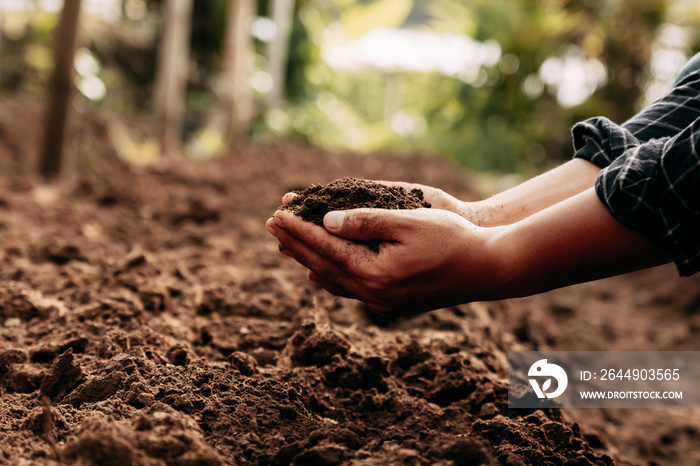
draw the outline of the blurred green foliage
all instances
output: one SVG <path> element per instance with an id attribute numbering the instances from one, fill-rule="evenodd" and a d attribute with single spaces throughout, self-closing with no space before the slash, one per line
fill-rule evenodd
<path id="1" fill-rule="evenodd" d="M 22 13 L 7 14 L 2 15 L 2 36 L 1 43 L 2 58 L 0 62 L 0 69 L 3 73 L 0 85 L 4 90 L 38 93 L 45 90 L 53 63 L 53 31 L 59 18 L 54 14 L 39 11 L 34 14 Z"/>
<path id="2" fill-rule="evenodd" d="M 658 27 L 669 21 L 681 26 L 697 25 L 700 10 L 696 3 L 665 0 L 551 0 L 413 0 L 408 15 L 402 7 L 392 16 L 386 8 L 383 19 L 374 17 L 372 25 L 466 34 L 479 41 L 497 41 L 501 51 L 499 63 L 481 67 L 482 76 L 475 82 L 436 73 L 401 72 L 371 69 L 355 72 L 333 70 L 320 59 L 324 35 L 329 24 L 338 23 L 344 31 L 350 29 L 349 37 L 356 37 L 363 12 L 382 8 L 392 2 L 387 0 L 339 1 L 332 5 L 320 0 L 298 0 L 288 79 L 288 133 L 317 144 L 365 150 L 391 149 L 440 152 L 475 170 L 530 173 L 571 156 L 570 126 L 578 120 L 601 113 L 619 122 L 633 115 L 644 102 L 646 85 L 652 78 L 649 66 L 654 48 L 658 48 Z M 605 78 L 591 96 L 573 106 L 562 105 L 556 95 L 556 86 L 543 83 L 542 66 L 551 57 L 564 59 L 573 53 L 580 60 L 593 60 L 604 67 Z M 412 131 L 396 132 L 391 126 L 391 116 L 407 119 Z M 698 48 L 698 36 L 689 34 L 684 52 L 688 56 Z"/>
<path id="3" fill-rule="evenodd" d="M 324 146 L 366 151 L 436 152 L 475 170 L 530 174 L 571 156 L 570 128 L 575 122 L 593 115 L 603 115 L 620 122 L 634 114 L 655 93 L 669 84 L 658 75 L 665 63 L 653 65 L 656 56 L 667 49 L 688 58 L 699 46 L 700 3 L 688 0 L 334 0 L 296 0 L 286 79 L 286 101 L 273 108 L 265 108 L 263 91 L 255 91 L 260 115 L 249 129 L 253 138 L 292 137 Z M 122 19 L 108 23 L 92 17 L 83 22 L 83 48 L 100 65 L 91 78 L 99 78 L 108 92 L 101 98 L 80 97 L 82 104 L 124 113 L 149 111 L 159 41 L 163 25 L 163 0 L 122 0 Z M 500 50 L 496 60 L 459 73 L 448 74 L 367 67 L 352 71 L 333 68 L 323 59 L 324 42 L 332 35 L 351 42 L 378 27 L 468 36 L 483 46 Z M 37 10 L 1 14 L 0 89 L 4 92 L 44 93 L 51 66 L 56 14 Z M 192 24 L 192 62 L 188 94 L 189 126 L 197 125 L 216 104 L 225 30 L 226 11 L 232 0 L 195 0 Z M 595 65 L 577 74 L 601 74 L 583 99 L 566 102 L 561 95 L 569 77 L 559 75 L 567 63 Z M 257 39 L 251 71 L 263 73 L 267 70 L 267 44 Z M 257 15 L 266 16 L 269 10 L 269 0 L 259 0 Z"/>

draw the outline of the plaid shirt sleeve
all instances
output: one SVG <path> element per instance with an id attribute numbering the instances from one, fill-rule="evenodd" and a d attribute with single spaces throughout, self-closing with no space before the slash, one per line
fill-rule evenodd
<path id="1" fill-rule="evenodd" d="M 648 107 L 623 125 L 617 125 L 604 117 L 596 117 L 575 125 L 572 131 L 576 157 L 583 158 L 602 167 L 595 184 L 598 196 L 612 216 L 628 227 L 649 237 L 666 250 L 674 261 L 681 275 L 691 275 L 700 270 L 700 72 L 689 75 L 666 96 Z"/>

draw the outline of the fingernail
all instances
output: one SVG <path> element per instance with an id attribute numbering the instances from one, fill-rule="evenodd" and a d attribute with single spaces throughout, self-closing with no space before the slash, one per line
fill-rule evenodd
<path id="1" fill-rule="evenodd" d="M 324 217 L 324 225 L 327 229 L 332 230 L 336 230 L 341 228 L 345 218 L 346 214 L 344 211 L 333 211 L 327 213 Z"/>

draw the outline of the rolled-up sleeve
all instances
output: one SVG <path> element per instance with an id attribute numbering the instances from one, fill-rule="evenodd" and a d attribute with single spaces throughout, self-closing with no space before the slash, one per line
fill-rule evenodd
<path id="1" fill-rule="evenodd" d="M 601 167 L 606 167 L 630 147 L 656 139 L 676 136 L 700 117 L 700 71 L 690 74 L 680 81 L 668 93 L 651 104 L 621 125 L 616 124 L 604 117 L 591 118 L 574 126 L 572 130 L 572 135 L 576 152 L 575 157 L 585 159 Z"/>
<path id="2" fill-rule="evenodd" d="M 576 155 L 603 167 L 594 185 L 598 196 L 612 216 L 626 226 L 649 237 L 667 252 L 675 263 L 680 274 L 685 276 L 693 274 L 700 269 L 700 117 L 674 136 L 640 142 L 630 131 L 603 118 L 594 118 L 575 126 L 573 132 Z"/>
<path id="3" fill-rule="evenodd" d="M 594 117 L 575 125 L 572 130 L 573 143 L 576 151 L 574 157 L 587 160 L 602 168 L 608 166 L 630 148 L 639 145 L 640 141 L 629 131 L 604 117 Z"/>

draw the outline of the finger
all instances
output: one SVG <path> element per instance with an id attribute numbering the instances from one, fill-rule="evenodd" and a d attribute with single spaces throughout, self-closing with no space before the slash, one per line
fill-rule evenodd
<path id="1" fill-rule="evenodd" d="M 309 280 L 318 285 L 320 285 L 320 278 L 316 273 L 311 270 L 309 270 L 308 275 Z"/>
<path id="2" fill-rule="evenodd" d="M 391 181 L 381 180 L 379 181 L 374 181 L 377 183 L 392 187 L 399 187 L 403 188 L 407 191 L 411 191 L 415 189 L 421 190 L 426 197 L 430 195 L 443 191 L 437 188 L 417 183 L 408 182 L 400 181 Z"/>
<path id="3" fill-rule="evenodd" d="M 432 204 L 432 208 L 451 211 L 461 215 L 462 211 L 461 206 L 463 202 L 452 196 L 441 189 L 433 187 L 415 183 L 384 181 L 379 181 L 377 182 L 391 186 L 402 187 L 408 191 L 415 189 L 421 190 L 423 194 L 423 198 Z"/>
<path id="4" fill-rule="evenodd" d="M 391 186 L 398 186 L 402 187 L 408 191 L 415 189 L 421 190 L 423 194 L 423 199 L 431 203 L 433 208 L 448 210 L 452 210 L 455 203 L 459 203 L 461 202 L 441 189 L 429 186 L 414 183 L 394 182 L 386 182 Z"/>
<path id="5" fill-rule="evenodd" d="M 281 226 L 276 222 L 274 226 L 275 234 L 282 246 L 297 262 L 314 271 L 318 276 L 347 290 L 353 289 L 357 287 L 352 278 L 335 263 L 330 256 L 343 256 L 336 251 L 342 247 L 349 248 L 347 244 L 338 245 L 337 243 L 347 243 L 347 242 L 331 235 L 316 225 L 300 220 L 306 228 L 298 230 L 304 234 L 301 239 L 295 236 L 291 230 Z M 315 242 L 323 245 L 324 249 L 319 252 L 307 243 L 312 236 Z M 315 238 L 319 235 L 325 237 L 327 243 Z M 327 242 L 335 243 L 333 247 L 328 246 Z M 351 257 L 347 251 L 344 256 Z M 359 245 L 350 245 L 359 248 Z"/>
<path id="6" fill-rule="evenodd" d="M 413 183 L 401 181 L 378 180 L 374 180 L 374 182 L 380 184 L 392 187 L 402 187 L 405 189 L 409 190 L 417 188 L 421 189 L 425 187 L 424 185 Z"/>
<path id="7" fill-rule="evenodd" d="M 297 252 L 294 248 L 298 247 L 300 253 L 305 253 L 307 248 L 314 251 L 316 255 L 323 257 L 325 261 L 329 262 L 347 269 L 354 275 L 358 270 L 349 267 L 359 258 L 363 258 L 371 252 L 366 246 L 351 242 L 332 234 L 315 224 L 306 221 L 287 211 L 279 210 L 274 213 L 274 221 L 277 234 L 281 232 L 289 234 L 293 239 L 297 241 L 289 244 L 279 236 L 277 237 L 295 256 Z M 307 265 L 310 269 L 320 272 L 317 268 Z"/>
<path id="8" fill-rule="evenodd" d="M 276 236 L 274 226 L 274 218 L 272 217 L 267 220 L 265 225 L 266 229 L 271 235 Z"/>
<path id="9" fill-rule="evenodd" d="M 285 194 L 282 199 L 283 204 L 285 205 L 292 201 L 297 195 L 297 194 L 293 192 L 289 192 Z"/>
<path id="10" fill-rule="evenodd" d="M 394 242 L 399 241 L 405 232 L 414 228 L 416 222 L 425 215 L 419 212 L 423 209 L 402 210 L 361 208 L 344 211 L 331 211 L 324 216 L 324 226 L 331 234 L 353 240 L 374 240 Z"/>
<path id="11" fill-rule="evenodd" d="M 280 243 L 278 247 L 281 254 L 293 259 L 296 260 L 296 258 L 291 252 L 284 248 L 284 246 Z"/>

